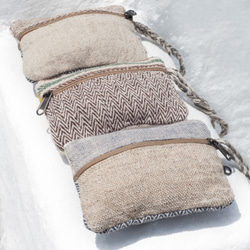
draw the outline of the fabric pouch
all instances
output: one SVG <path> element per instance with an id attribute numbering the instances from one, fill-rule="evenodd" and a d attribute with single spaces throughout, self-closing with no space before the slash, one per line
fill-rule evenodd
<path id="1" fill-rule="evenodd" d="M 87 228 L 97 233 L 106 233 L 115 231 L 129 226 L 157 220 L 164 218 L 179 216 L 199 212 L 219 210 L 231 204 L 234 198 L 231 188 L 224 174 L 222 163 L 215 149 L 212 145 L 213 139 L 204 139 L 210 137 L 210 133 L 207 128 L 201 121 L 184 121 L 179 123 L 148 128 L 138 128 L 114 132 L 109 134 L 85 138 L 68 143 L 65 147 L 65 152 L 73 170 L 74 180 L 78 190 L 85 223 Z"/>
<path id="2" fill-rule="evenodd" d="M 41 81 L 36 84 L 36 91 L 38 96 L 42 99 L 41 104 L 38 110 L 38 114 L 42 114 L 44 109 L 49 122 L 52 137 L 59 151 L 63 152 L 65 143 L 85 137 L 104 134 L 120 130 L 130 126 L 143 125 L 156 125 L 169 124 L 185 120 L 188 113 L 187 107 L 178 95 L 173 83 L 167 72 L 163 62 L 158 58 L 151 58 L 137 63 L 117 64 L 98 67 L 82 70 L 55 78 L 51 80 Z"/>
<path id="3" fill-rule="evenodd" d="M 133 22 L 129 19 L 125 17 L 125 9 L 120 6 L 109 6 L 101 8 L 84 10 L 70 13 L 50 18 L 46 18 L 27 20 L 19 20 L 14 22 L 11 26 L 11 30 L 13 34 L 18 41 L 23 58 L 23 70 L 25 75 L 29 80 L 36 81 L 50 78 L 56 75 L 81 68 L 94 67 L 94 66 L 125 62 L 133 62 L 143 60 L 147 58 L 147 53 L 135 31 Z"/>

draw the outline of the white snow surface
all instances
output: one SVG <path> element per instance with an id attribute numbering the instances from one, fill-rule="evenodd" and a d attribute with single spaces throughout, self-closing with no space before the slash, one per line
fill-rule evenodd
<path id="1" fill-rule="evenodd" d="M 125 249 L 194 249 L 213 250 L 221 249 L 250 250 L 250 182 L 236 169 L 228 180 L 235 194 L 235 203 L 220 212 L 203 213 L 162 220 L 130 228 L 106 235 L 97 235 L 84 227 L 79 201 L 74 185 L 69 165 L 65 164 L 52 142 L 48 130 L 48 123 L 45 116 L 41 117 L 36 116 L 35 111 L 39 102 L 33 94 L 32 86 L 25 78 L 22 72 L 22 60 L 15 41 L 8 28 L 13 20 L 52 16 L 62 13 L 93 7 L 105 6 L 113 4 L 122 5 L 127 9 L 135 9 L 138 15 L 134 19 L 148 25 L 180 51 L 183 56 L 187 71 L 186 78 L 195 91 L 206 99 L 217 112 L 229 125 L 229 133 L 226 137 L 240 152 L 246 162 L 250 163 L 250 93 L 249 89 L 250 85 L 250 0 L 212 0 L 208 1 L 192 0 L 177 0 L 111 1 L 87 0 L 83 1 L 55 0 L 32 1 L 28 0 L 0 0 L 0 124 L 0 250 L 67 250 L 98 249 L 102 250 Z M 190 116 L 200 118 L 208 123 L 208 118 L 192 110 Z M 157 51 L 152 45 L 144 42 L 152 55 Z M 166 60 L 171 63 L 166 56 Z"/>

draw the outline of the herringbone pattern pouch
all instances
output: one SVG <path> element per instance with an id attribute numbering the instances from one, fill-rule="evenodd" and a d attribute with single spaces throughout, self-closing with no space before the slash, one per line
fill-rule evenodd
<path id="1" fill-rule="evenodd" d="M 185 215 L 199 212 L 219 210 L 231 204 L 234 198 L 232 191 L 225 177 L 222 164 L 212 143 L 213 139 L 205 139 L 210 137 L 210 133 L 204 124 L 199 121 L 184 121 L 178 123 L 148 128 L 137 128 L 115 132 L 107 134 L 85 138 L 68 143 L 65 147 L 65 152 L 74 172 L 74 180 L 78 189 L 83 213 L 86 226 L 91 230 L 98 233 L 112 232 L 130 226 L 165 218 Z"/>
<path id="2" fill-rule="evenodd" d="M 57 147 L 60 151 L 64 151 L 64 145 L 71 141 L 86 137 L 104 134 L 120 130 L 130 126 L 141 125 L 156 125 L 169 124 L 182 121 L 186 118 L 188 112 L 185 104 L 179 97 L 163 63 L 159 58 L 152 58 L 147 60 L 136 63 L 121 64 L 109 65 L 86 70 L 82 70 L 47 81 L 40 81 L 36 86 L 36 91 L 39 97 L 43 99 L 41 103 L 41 107 L 46 109 L 45 113 L 49 121 L 52 137 Z"/>

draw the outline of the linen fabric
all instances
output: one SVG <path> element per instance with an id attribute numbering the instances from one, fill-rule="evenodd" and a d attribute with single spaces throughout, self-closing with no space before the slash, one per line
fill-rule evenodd
<path id="1" fill-rule="evenodd" d="M 123 7 L 119 6 L 110 6 L 102 8 L 74 12 L 52 18 L 47 18 L 32 20 L 20 20 L 15 22 L 11 25 L 11 29 L 14 35 L 20 42 L 20 47 L 23 57 L 23 70 L 26 77 L 33 81 L 43 80 L 62 73 L 81 68 L 93 67 L 99 65 L 127 62 L 133 62 L 143 60 L 147 58 L 147 53 L 139 38 L 135 33 L 134 28 L 134 24 L 124 16 L 125 11 Z"/>
<path id="2" fill-rule="evenodd" d="M 234 198 L 233 193 L 224 175 L 223 167 L 216 151 L 212 146 L 198 143 L 177 143 L 179 144 L 157 145 L 134 148 L 112 156 L 95 164 L 82 173 L 76 181 L 85 223 L 87 228 L 97 233 L 106 233 L 116 231 L 129 226 L 165 218 L 199 212 L 219 210 L 231 204 Z M 79 166 L 84 165 L 93 158 L 103 154 L 109 150 L 140 141 L 160 140 L 178 138 L 208 138 L 210 134 L 206 126 L 199 121 L 184 121 L 179 123 L 151 128 L 139 128 L 123 131 L 119 131 L 104 135 L 92 137 L 69 143 L 65 147 L 66 156 L 75 172 L 79 171 Z"/>

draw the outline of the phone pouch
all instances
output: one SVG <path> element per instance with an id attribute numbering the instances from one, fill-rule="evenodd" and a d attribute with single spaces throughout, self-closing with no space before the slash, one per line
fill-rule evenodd
<path id="1" fill-rule="evenodd" d="M 104 134 L 120 130 L 131 126 L 144 125 L 156 125 L 169 124 L 185 120 L 188 113 L 187 107 L 178 95 L 173 82 L 169 76 L 163 62 L 158 58 L 151 58 L 140 62 L 134 63 L 109 65 L 82 70 L 45 81 L 39 81 L 36 85 L 36 90 L 37 94 L 41 100 L 41 104 L 38 110 L 38 114 L 42 114 L 44 109 L 50 125 L 50 129 L 53 140 L 59 151 L 63 152 L 65 143 L 85 137 Z"/>
<path id="2" fill-rule="evenodd" d="M 11 28 L 12 33 L 18 41 L 23 59 L 23 70 L 25 75 L 29 80 L 36 81 L 50 78 L 59 74 L 78 69 L 117 63 L 134 62 L 146 59 L 147 55 L 146 51 L 135 31 L 134 25 L 131 18 L 126 17 L 125 9 L 121 6 L 109 6 L 107 7 L 77 11 L 49 18 L 45 18 L 28 20 L 19 20 L 12 23 Z"/>
<path id="3" fill-rule="evenodd" d="M 231 204 L 234 198 L 231 188 L 224 174 L 221 160 L 211 142 L 210 133 L 202 122 L 193 120 L 194 121 L 185 121 L 169 125 L 165 125 L 148 128 L 137 128 L 115 132 L 103 135 L 89 137 L 73 141 L 65 145 L 65 152 L 73 170 L 74 180 L 78 190 L 85 224 L 89 229 L 97 233 L 108 233 L 130 226 L 165 218 L 185 215 L 199 212 L 219 210 Z"/>

